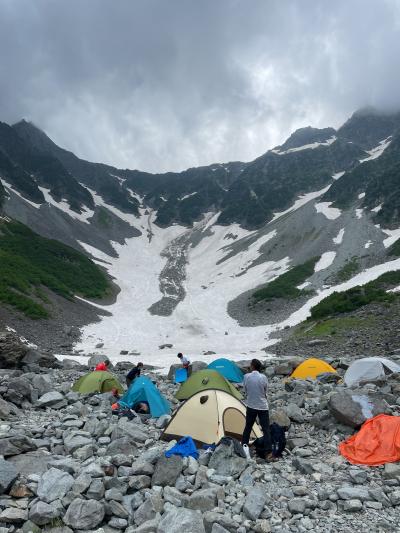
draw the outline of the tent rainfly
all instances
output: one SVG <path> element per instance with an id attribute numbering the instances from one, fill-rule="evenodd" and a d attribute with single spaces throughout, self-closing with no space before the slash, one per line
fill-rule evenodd
<path id="1" fill-rule="evenodd" d="M 240 440 L 242 436 L 245 425 L 246 409 L 243 403 L 224 390 L 208 389 L 196 393 L 180 406 L 161 435 L 161 439 L 166 440 L 178 439 L 184 436 L 190 436 L 199 444 L 210 444 L 218 443 L 223 436 L 230 436 Z M 262 433 L 258 425 L 254 424 L 251 436 L 252 440 L 261 437 Z"/>
<path id="2" fill-rule="evenodd" d="M 124 408 L 132 408 L 139 402 L 148 402 L 151 416 L 156 417 L 156 418 L 170 413 L 170 407 L 169 403 L 149 378 L 145 376 L 141 376 L 136 378 L 130 386 L 128 390 L 118 402 L 119 405 Z"/>
<path id="3" fill-rule="evenodd" d="M 317 379 L 318 374 L 329 373 L 336 373 L 336 370 L 326 362 L 322 360 L 314 358 L 311 358 L 306 360 L 297 367 L 290 376 L 290 378 L 297 379 Z"/>
<path id="4" fill-rule="evenodd" d="M 199 391 L 203 391 L 209 389 L 215 389 L 222 390 L 240 400 L 242 397 L 241 393 L 217 371 L 209 369 L 204 369 L 193 373 L 184 383 L 183 382 L 175 396 L 178 400 L 186 400 Z"/>
<path id="5" fill-rule="evenodd" d="M 349 386 L 355 385 L 363 381 L 378 379 L 385 376 L 387 374 L 396 373 L 400 373 L 400 365 L 387 359 L 379 357 L 367 357 L 369 358 L 364 358 L 354 361 L 347 370 L 344 376 L 345 383 Z"/>
<path id="6" fill-rule="evenodd" d="M 83 394 L 98 393 L 110 392 L 113 388 L 117 389 L 119 393 L 123 393 L 123 388 L 117 378 L 107 371 L 94 371 L 80 377 L 75 383 L 72 388 L 73 391 Z"/>
<path id="7" fill-rule="evenodd" d="M 224 358 L 220 358 L 215 360 L 209 364 L 207 368 L 210 369 L 215 370 L 225 377 L 228 381 L 236 383 L 243 383 L 243 373 L 237 365 L 232 361 L 228 359 Z"/>

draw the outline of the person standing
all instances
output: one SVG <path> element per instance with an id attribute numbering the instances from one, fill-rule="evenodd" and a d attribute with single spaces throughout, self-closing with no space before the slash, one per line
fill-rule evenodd
<path id="1" fill-rule="evenodd" d="M 177 356 L 180 360 L 183 368 L 186 369 L 188 377 L 191 373 L 191 367 L 190 360 L 181 353 L 178 353 Z"/>
<path id="2" fill-rule="evenodd" d="M 138 361 L 137 365 L 132 368 L 129 372 L 126 377 L 126 382 L 128 389 L 134 380 L 134 379 L 140 376 L 141 371 L 143 367 L 143 363 Z"/>
<path id="3" fill-rule="evenodd" d="M 269 420 L 269 411 L 267 399 L 268 380 L 266 376 L 260 372 L 262 368 L 261 362 L 257 359 L 252 359 L 250 367 L 250 372 L 244 376 L 243 384 L 246 397 L 246 421 L 242 439 L 242 445 L 248 445 L 252 428 L 257 418 L 262 429 L 264 442 L 264 449 L 267 455 L 266 459 L 271 461 L 272 455 L 271 438 Z"/>

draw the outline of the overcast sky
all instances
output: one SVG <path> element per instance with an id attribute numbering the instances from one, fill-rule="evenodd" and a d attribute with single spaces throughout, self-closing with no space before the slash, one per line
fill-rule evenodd
<path id="1" fill-rule="evenodd" d="M 192 166 L 232 160 L 250 160 L 283 141 L 295 128 L 303 126 L 338 126 L 357 108 L 367 105 L 400 109 L 400 0 L 392 0 L 0 0 L 0 120 L 14 122 L 22 118 L 32 121 L 44 130 L 59 144 L 86 159 L 150 171 L 180 170 Z"/>

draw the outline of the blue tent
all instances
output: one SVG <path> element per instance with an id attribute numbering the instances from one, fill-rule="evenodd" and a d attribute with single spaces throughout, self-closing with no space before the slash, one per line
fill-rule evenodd
<path id="1" fill-rule="evenodd" d="M 169 403 L 149 378 L 145 376 L 140 376 L 133 381 L 128 390 L 118 402 L 122 408 L 133 408 L 133 406 L 139 402 L 146 401 L 149 405 L 151 416 L 156 418 L 170 413 L 170 405 Z"/>
<path id="2" fill-rule="evenodd" d="M 241 383 L 243 380 L 243 374 L 239 367 L 232 361 L 225 358 L 220 358 L 210 363 L 207 368 L 214 370 L 218 372 L 225 377 L 228 381 L 236 383 Z"/>

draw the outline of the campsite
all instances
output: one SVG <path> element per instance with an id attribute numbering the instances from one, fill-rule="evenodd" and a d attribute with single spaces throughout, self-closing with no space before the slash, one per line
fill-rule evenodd
<path id="1" fill-rule="evenodd" d="M 264 360 L 264 372 L 268 379 L 269 420 L 286 431 L 285 451 L 276 463 L 258 459 L 250 445 L 251 458 L 247 459 L 237 446 L 244 428 L 246 412 L 241 383 L 234 380 L 248 372 L 250 359 L 228 364 L 217 357 L 208 365 L 193 359 L 187 381 L 176 383 L 178 365 L 172 365 L 168 376 L 147 365 L 126 391 L 125 376 L 132 366 L 130 361 L 113 365 L 106 371 L 93 371 L 102 356 L 93 355 L 84 366 L 69 358 L 61 362 L 48 358 L 0 372 L 0 386 L 3 398 L 0 405 L 0 488 L 0 524 L 11 524 L 0 531 L 23 532 L 171 533 L 185 531 L 197 533 L 252 532 L 263 533 L 312 532 L 397 531 L 400 513 L 400 391 L 399 354 L 392 354 L 388 359 L 284 357 Z M 149 406 L 147 414 L 135 413 L 133 409 L 144 402 Z M 262 437 L 259 426 L 254 424 L 250 441 Z"/>

